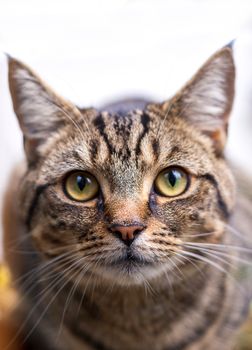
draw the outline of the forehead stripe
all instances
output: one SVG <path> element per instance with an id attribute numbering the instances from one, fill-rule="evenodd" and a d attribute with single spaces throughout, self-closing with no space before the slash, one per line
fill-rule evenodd
<path id="1" fill-rule="evenodd" d="M 113 146 L 109 141 L 109 139 L 107 133 L 105 131 L 106 125 L 104 120 L 101 114 L 99 114 L 94 121 L 94 125 L 98 130 L 100 134 L 105 142 L 111 154 L 115 152 L 115 150 Z"/>
<path id="2" fill-rule="evenodd" d="M 143 129 L 139 136 L 136 146 L 135 151 L 137 157 L 140 153 L 141 145 L 141 143 L 144 137 L 148 132 L 149 130 L 150 118 L 148 114 L 147 113 L 143 113 L 141 116 L 141 123 L 143 127 Z"/>

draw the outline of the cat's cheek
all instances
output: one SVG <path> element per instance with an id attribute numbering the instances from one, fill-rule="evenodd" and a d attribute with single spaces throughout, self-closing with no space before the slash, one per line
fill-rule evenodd
<path id="1" fill-rule="evenodd" d="M 100 199 L 98 198 L 85 202 L 80 202 L 72 200 L 66 197 L 59 192 L 52 188 L 43 199 L 41 206 L 41 210 L 44 216 L 44 222 L 49 223 L 54 226 L 54 229 L 68 229 L 72 230 L 76 227 L 80 227 L 92 225 L 98 221 L 101 218 L 102 214 Z"/>
<path id="2" fill-rule="evenodd" d="M 37 226 L 32 232 L 32 236 L 33 244 L 36 248 L 38 252 L 42 254 L 44 257 L 49 258 L 53 257 L 59 254 L 58 247 L 62 246 L 62 242 L 60 245 L 59 239 L 54 237 L 50 232 L 44 228 Z"/>

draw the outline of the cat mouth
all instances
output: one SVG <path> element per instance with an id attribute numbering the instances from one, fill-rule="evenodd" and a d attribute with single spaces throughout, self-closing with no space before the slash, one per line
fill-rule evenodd
<path id="1" fill-rule="evenodd" d="M 133 285 L 138 285 L 146 282 L 146 280 L 151 280 L 161 274 L 161 270 L 162 264 L 161 265 L 155 260 L 148 257 L 143 256 L 139 253 L 129 248 L 121 254 L 115 255 L 111 259 L 106 261 L 106 264 L 103 263 L 97 270 L 101 277 L 110 280 L 117 284 L 126 286 Z"/>
<path id="2" fill-rule="evenodd" d="M 126 254 L 122 257 L 116 259 L 109 263 L 108 265 L 115 268 L 119 268 L 123 270 L 128 270 L 129 272 L 135 269 L 143 267 L 153 266 L 153 262 L 137 255 L 128 250 Z"/>

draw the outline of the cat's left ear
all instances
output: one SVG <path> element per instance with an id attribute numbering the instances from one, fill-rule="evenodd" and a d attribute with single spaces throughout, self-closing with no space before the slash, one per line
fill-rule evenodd
<path id="1" fill-rule="evenodd" d="M 229 116 L 231 111 L 234 98 L 234 94 L 235 72 L 232 48 L 227 46 L 222 49 L 212 56 L 195 75 L 174 98 L 161 106 L 165 110 L 173 109 L 176 114 L 185 119 L 205 134 L 209 136 L 212 140 L 215 148 L 218 153 L 222 152 L 226 142 Z"/>

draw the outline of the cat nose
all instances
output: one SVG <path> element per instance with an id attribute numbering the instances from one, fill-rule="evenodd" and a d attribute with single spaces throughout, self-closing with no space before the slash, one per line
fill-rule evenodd
<path id="1" fill-rule="evenodd" d="M 124 224 L 126 225 L 121 224 L 117 224 L 111 225 L 110 229 L 114 234 L 117 237 L 121 240 L 128 246 L 130 246 L 136 237 L 138 235 L 143 231 L 145 227 L 143 224 L 139 223 L 135 224 L 136 223 L 132 224 Z"/>

